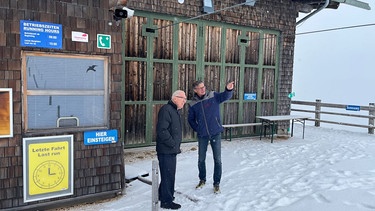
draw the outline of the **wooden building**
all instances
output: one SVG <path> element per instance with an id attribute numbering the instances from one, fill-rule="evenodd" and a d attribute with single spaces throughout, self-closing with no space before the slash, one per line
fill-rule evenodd
<path id="1" fill-rule="evenodd" d="M 222 106 L 223 124 L 256 122 L 255 115 L 282 115 L 290 113 L 290 99 L 288 95 L 292 89 L 293 59 L 296 21 L 299 11 L 306 8 L 318 8 L 324 1 L 284 0 L 239 0 L 217 1 L 193 1 L 157 0 L 0 0 L 0 210 L 39 210 L 111 197 L 125 192 L 124 147 L 150 146 L 154 144 L 156 119 L 159 108 L 169 100 L 173 91 L 177 89 L 185 90 L 189 100 L 192 96 L 191 85 L 195 79 L 203 79 L 210 90 L 223 91 L 227 81 L 235 80 L 235 92 L 233 98 Z M 124 5 L 134 11 L 133 17 L 113 19 L 115 9 L 124 10 Z M 184 141 L 194 141 L 194 135 L 186 120 L 183 133 Z M 238 129 L 233 135 L 255 135 L 255 127 Z M 286 133 L 290 123 L 286 122 L 278 126 L 278 133 Z M 187 116 L 187 106 L 182 111 L 185 120 Z"/>
<path id="2" fill-rule="evenodd" d="M 191 86 L 196 79 L 202 79 L 209 90 L 223 91 L 227 82 L 235 80 L 235 90 L 233 98 L 222 106 L 222 124 L 249 123 L 257 122 L 256 115 L 281 115 L 290 113 L 290 100 L 288 96 L 292 89 L 293 53 L 295 36 L 296 18 L 301 5 L 293 1 L 276 1 L 272 0 L 250 1 L 254 5 L 248 5 L 239 0 L 223 1 L 213 1 L 213 8 L 209 8 L 200 1 L 186 1 L 181 4 L 176 0 L 168 1 L 128 1 L 127 7 L 135 9 L 135 16 L 124 22 L 124 80 L 124 135 L 125 147 L 147 146 L 152 145 L 155 140 L 155 126 L 158 110 L 170 97 L 173 91 L 177 89 L 185 90 L 189 100 L 194 95 Z M 187 122 L 188 106 L 187 103 L 182 113 L 185 124 L 183 134 L 185 141 L 195 140 L 194 134 Z M 256 134 L 257 127 L 244 127 L 232 132 L 235 136 Z M 279 133 L 287 133 L 288 123 L 279 126 Z M 163 6 L 153 4 L 163 2 Z"/>
<path id="3" fill-rule="evenodd" d="M 0 94 L 5 100 L 1 99 L 0 116 L 2 128 L 9 124 L 12 130 L 1 130 L 0 141 L 0 209 L 11 210 L 41 210 L 56 206 L 66 206 L 72 203 L 80 203 L 90 197 L 112 197 L 123 192 L 125 187 L 123 149 L 121 130 L 121 77 L 123 64 L 122 55 L 122 27 L 107 25 L 113 19 L 108 0 L 61 0 L 2 0 L 0 4 Z M 89 132 L 98 132 L 102 135 L 113 130 L 118 132 L 118 141 L 114 143 L 93 145 L 84 143 Z M 111 49 L 97 48 L 97 34 L 111 35 Z M 3 106 L 5 101 L 11 101 L 11 106 Z M 110 138 L 105 136 L 97 140 L 104 140 Z"/>

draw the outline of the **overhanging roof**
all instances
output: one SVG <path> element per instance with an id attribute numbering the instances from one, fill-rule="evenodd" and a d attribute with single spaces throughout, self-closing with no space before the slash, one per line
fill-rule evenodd
<path id="1" fill-rule="evenodd" d="M 305 5 L 307 5 L 313 9 L 316 9 L 322 7 L 325 3 L 327 1 L 323 0 L 293 0 L 291 1 L 298 2 L 299 2 Z M 334 1 L 330 1 L 330 2 L 326 8 L 328 8 L 337 9 L 340 3 Z"/>
<path id="2" fill-rule="evenodd" d="M 360 8 L 369 10 L 371 9 L 368 3 L 356 0 L 330 0 L 330 1 L 327 7 L 325 8 L 337 9 L 341 3 L 347 4 L 353 6 Z M 303 8 L 302 7 L 300 12 L 309 12 L 313 9 L 317 9 L 322 7 L 325 4 L 326 0 L 293 0 L 291 1 L 302 3 L 304 7 Z"/>

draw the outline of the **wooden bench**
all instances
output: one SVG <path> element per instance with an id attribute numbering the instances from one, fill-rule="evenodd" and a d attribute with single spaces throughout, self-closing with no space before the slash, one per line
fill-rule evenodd
<path id="1" fill-rule="evenodd" d="M 227 133 L 229 130 L 229 141 L 233 140 L 232 139 L 232 128 L 242 127 L 255 126 L 262 126 L 262 123 L 258 122 L 260 123 L 248 123 L 234 124 L 230 124 L 222 125 L 225 130 L 225 139 L 228 140 L 227 137 Z"/>

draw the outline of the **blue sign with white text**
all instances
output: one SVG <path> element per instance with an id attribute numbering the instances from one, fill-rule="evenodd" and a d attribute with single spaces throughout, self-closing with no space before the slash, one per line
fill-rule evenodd
<path id="1" fill-rule="evenodd" d="M 118 135 L 117 130 L 104 130 L 102 131 L 88 131 L 84 132 L 84 144 L 87 145 L 93 145 L 106 144 L 117 143 L 118 139 Z"/>
<path id="2" fill-rule="evenodd" d="M 20 45 L 26 47 L 34 47 L 47 48 L 62 49 L 62 24 L 56 24 L 44 22 L 29 21 L 25 20 L 20 20 Z"/>
<path id="3" fill-rule="evenodd" d="M 244 96 L 244 100 L 256 100 L 257 98 L 257 94 L 255 93 L 245 93 Z"/>
<path id="4" fill-rule="evenodd" d="M 360 106 L 352 105 L 347 105 L 346 108 L 346 110 L 355 111 L 360 111 Z"/>

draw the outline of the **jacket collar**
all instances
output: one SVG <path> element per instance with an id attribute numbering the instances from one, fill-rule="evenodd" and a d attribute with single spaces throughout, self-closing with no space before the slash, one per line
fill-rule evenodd
<path id="1" fill-rule="evenodd" d="M 203 96 L 199 97 L 195 92 L 193 96 L 194 99 L 200 101 L 198 100 L 203 100 L 204 99 L 208 96 L 208 92 L 206 90 L 206 92 Z"/>
<path id="2" fill-rule="evenodd" d="M 177 105 L 175 103 L 174 104 L 172 100 L 169 100 L 168 103 L 169 104 L 174 108 L 177 110 Z"/>

